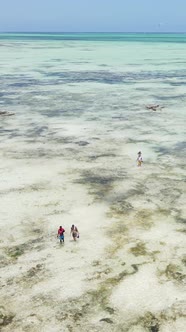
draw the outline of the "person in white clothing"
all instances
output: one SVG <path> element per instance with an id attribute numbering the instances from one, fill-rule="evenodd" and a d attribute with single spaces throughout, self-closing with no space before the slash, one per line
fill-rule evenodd
<path id="1" fill-rule="evenodd" d="M 142 156 L 141 150 L 140 152 L 139 150 L 137 159 L 138 165 L 136 166 L 141 167 L 143 161 Z"/>

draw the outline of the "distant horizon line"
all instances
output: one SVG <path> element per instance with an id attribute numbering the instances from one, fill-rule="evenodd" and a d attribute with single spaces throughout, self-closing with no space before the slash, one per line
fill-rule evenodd
<path id="1" fill-rule="evenodd" d="M 0 31 L 0 34 L 5 33 L 9 34 L 13 33 L 22 34 L 22 33 L 31 34 L 31 33 L 36 34 L 40 33 L 43 34 L 83 34 L 81 33 L 89 34 L 93 34 L 97 33 L 108 34 L 112 33 L 113 34 L 186 34 L 186 31 L 179 32 L 171 31 L 167 32 L 161 31 L 146 31 L 148 32 L 142 31 L 139 32 L 135 31 L 127 31 L 129 32 L 123 31 L 84 31 L 45 31 Z"/>

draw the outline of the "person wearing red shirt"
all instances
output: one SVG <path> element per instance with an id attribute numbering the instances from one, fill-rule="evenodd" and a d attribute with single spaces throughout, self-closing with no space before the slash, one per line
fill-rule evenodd
<path id="1" fill-rule="evenodd" d="M 60 240 L 60 243 L 64 242 L 64 234 L 65 230 L 64 227 L 63 229 L 61 225 L 58 230 L 58 232 L 57 236 Z"/>

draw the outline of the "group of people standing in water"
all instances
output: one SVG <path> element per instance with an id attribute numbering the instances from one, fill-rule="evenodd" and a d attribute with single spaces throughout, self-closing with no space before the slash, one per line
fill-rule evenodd
<path id="1" fill-rule="evenodd" d="M 74 225 L 71 226 L 70 234 L 71 234 L 74 241 L 78 240 L 76 239 L 79 238 L 79 232 L 76 226 Z M 58 239 L 59 237 L 60 243 L 64 242 L 64 236 L 65 230 L 61 225 L 58 230 L 57 237 Z"/>
<path id="2" fill-rule="evenodd" d="M 70 235 L 72 235 L 73 240 L 76 241 L 79 236 L 79 232 L 76 226 L 74 224 L 71 226 Z M 60 243 L 64 242 L 64 236 L 65 230 L 61 225 L 58 230 L 57 237 L 58 239 L 59 237 Z M 143 161 L 142 156 L 142 154 L 140 150 L 137 155 L 137 166 L 140 167 L 141 167 Z"/>

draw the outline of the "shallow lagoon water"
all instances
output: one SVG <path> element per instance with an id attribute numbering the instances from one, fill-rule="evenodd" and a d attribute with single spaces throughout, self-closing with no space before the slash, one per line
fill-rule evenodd
<path id="1" fill-rule="evenodd" d="M 105 40 L 75 37 L 55 38 L 44 36 L 0 35 L 0 74 L 0 111 L 14 112 L 13 117 L 0 116 L 1 158 L 1 210 L 2 290 L 3 306 L 1 314 L 3 331 L 38 331 L 39 327 L 46 331 L 69 331 L 91 331 L 142 331 L 179 332 L 184 329 L 184 287 L 185 265 L 184 249 L 185 233 L 185 118 L 186 84 L 185 54 L 186 46 L 184 36 L 167 36 L 154 40 L 141 35 L 122 40 L 112 36 Z M 55 242 L 54 235 L 61 220 L 67 230 L 74 221 L 82 231 L 79 242 L 75 248 L 68 238 L 62 253 Z M 138 150 L 142 151 L 144 162 L 140 169 L 135 165 Z M 155 112 L 145 109 L 146 104 L 158 104 L 164 107 Z M 63 257 L 63 268 L 58 267 Z"/>

